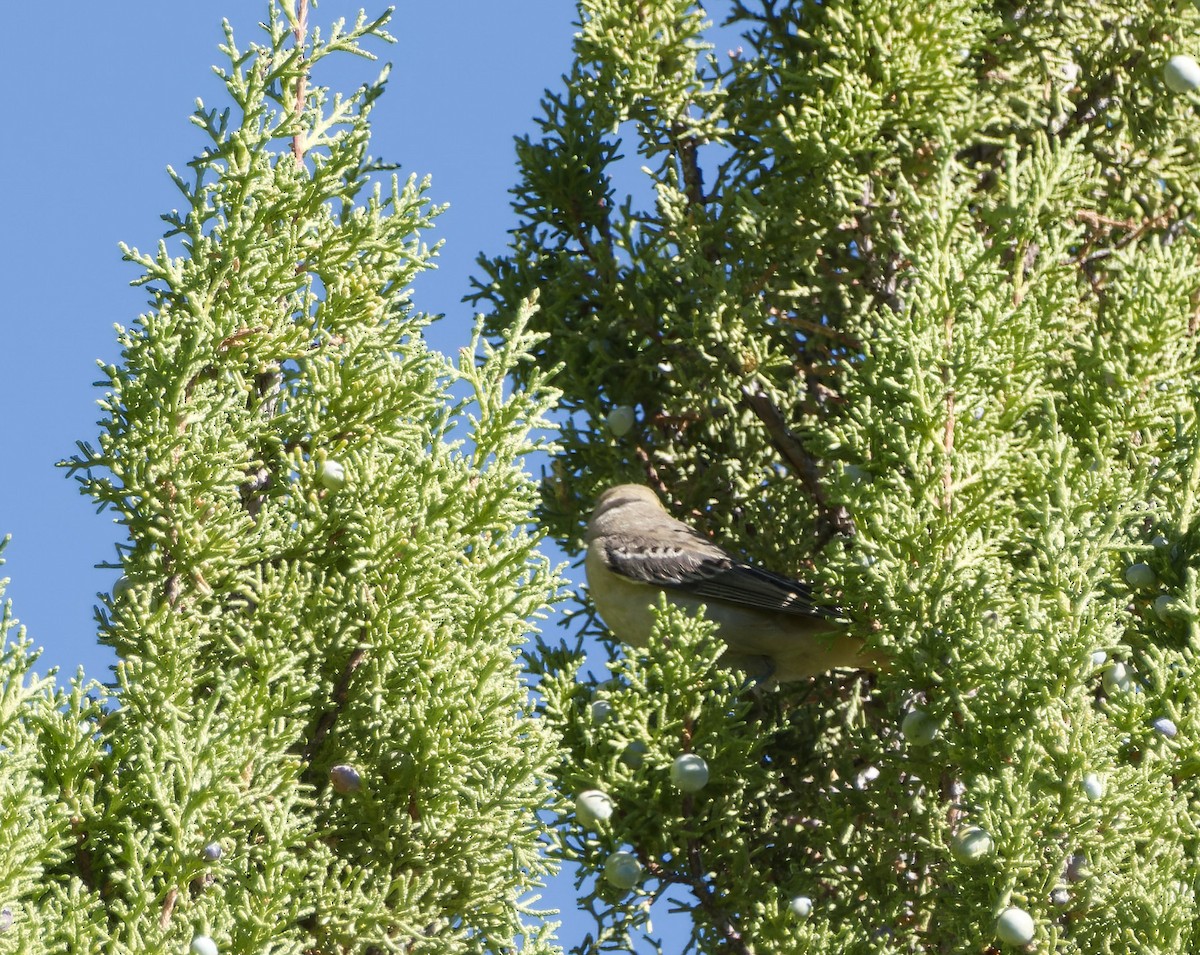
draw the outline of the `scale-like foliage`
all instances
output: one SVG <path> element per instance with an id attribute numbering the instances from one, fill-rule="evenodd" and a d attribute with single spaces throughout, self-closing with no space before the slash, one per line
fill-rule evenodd
<path id="1" fill-rule="evenodd" d="M 619 951 L 660 893 L 690 912 L 701 952 L 959 952 L 992 950 L 1029 916 L 1038 951 L 1179 953 L 1196 949 L 1200 739 L 1196 731 L 1198 422 L 1196 117 L 1193 96 L 1171 94 L 1162 75 L 1168 57 L 1194 50 L 1200 21 L 1189 3 L 1099 1 L 1085 5 L 936 2 L 731 2 L 718 56 L 695 3 L 581 0 L 577 60 L 562 92 L 547 94 L 542 138 L 519 141 L 518 227 L 510 254 L 483 261 L 477 297 L 491 306 L 488 330 L 501 335 L 528 289 L 540 290 L 541 368 L 560 365 L 566 425 L 543 511 L 571 547 L 599 489 L 625 479 L 652 484 L 675 511 L 749 557 L 813 579 L 892 664 L 874 678 L 822 677 L 747 703 L 737 681 L 711 668 L 712 650 L 673 615 L 650 650 L 615 660 L 612 681 L 591 688 L 561 655 L 547 658 L 546 714 L 566 731 L 563 788 L 608 791 L 615 810 L 598 832 L 568 821 L 562 851 L 597 872 L 613 851 L 634 852 L 644 872 L 630 893 L 599 882 L 589 897 L 601 928 L 590 947 Z M 713 772 L 706 788 L 684 798 L 664 781 L 673 758 L 699 751 Z M 624 151 L 637 152 L 653 199 L 632 187 Z M 589 724 L 591 699 L 607 701 L 607 722 Z M 636 771 L 618 757 L 632 746 L 647 757 Z"/>
<path id="2" fill-rule="evenodd" d="M 186 175 L 173 173 L 184 203 L 156 252 L 125 251 L 140 268 L 151 306 L 132 328 L 117 328 L 122 358 L 107 367 L 100 438 L 68 463 L 91 495 L 129 534 L 118 550 L 124 575 L 98 612 L 101 638 L 119 654 L 113 683 L 56 690 L 31 675 L 27 641 L 9 639 L 0 658 L 0 777 L 6 866 L 0 898 L 0 950 L 19 952 L 277 952 L 488 952 L 551 949 L 547 932 L 530 910 L 530 894 L 550 869 L 538 843 L 553 745 L 544 724 L 535 720 L 517 659 L 527 633 L 558 587 L 528 521 L 537 492 L 522 466 L 554 396 L 536 370 L 522 391 L 506 384 L 537 339 L 518 321 L 501 349 L 475 338 L 454 365 L 424 345 L 426 317 L 412 310 L 406 288 L 432 256 L 420 238 L 435 214 L 417 181 L 402 182 L 367 155 L 372 107 L 383 91 L 386 72 L 345 99 L 308 80 L 332 54 L 368 55 L 363 43 L 387 39 L 384 17 L 309 32 L 305 1 L 271 5 L 262 41 L 242 50 L 226 28 L 224 83 L 230 108 L 197 107 L 194 120 L 209 141 Z"/>

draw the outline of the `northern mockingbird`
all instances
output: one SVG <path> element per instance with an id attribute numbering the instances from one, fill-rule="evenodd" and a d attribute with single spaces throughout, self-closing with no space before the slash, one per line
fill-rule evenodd
<path id="1" fill-rule="evenodd" d="M 599 496 L 587 527 L 585 568 L 591 597 L 600 616 L 618 639 L 638 647 L 647 644 L 660 591 L 674 604 L 693 612 L 702 605 L 729 647 L 722 662 L 774 683 L 793 681 L 838 667 L 875 668 L 875 662 L 863 652 L 862 641 L 852 636 L 826 612 L 814 606 L 809 588 L 803 583 L 740 561 L 687 525 L 669 516 L 650 487 L 630 484 L 612 487 Z"/>

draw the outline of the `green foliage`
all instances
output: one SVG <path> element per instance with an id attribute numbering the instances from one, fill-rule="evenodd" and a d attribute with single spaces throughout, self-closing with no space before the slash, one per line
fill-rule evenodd
<path id="1" fill-rule="evenodd" d="M 588 887 L 580 902 L 601 924 L 593 944 L 600 950 L 627 951 L 639 933 L 653 933 L 650 906 L 660 897 L 676 901 L 694 896 L 695 939 L 717 949 L 736 941 L 744 930 L 731 913 L 757 909 L 765 922 L 788 931 L 788 885 L 764 897 L 759 875 L 787 858 L 794 849 L 790 830 L 799 820 L 781 820 L 770 797 L 780 784 L 797 785 L 809 780 L 812 740 L 774 696 L 748 696 L 742 676 L 714 666 L 723 647 L 710 625 L 666 604 L 646 651 L 619 657 L 609 663 L 610 677 L 591 687 L 576 679 L 578 661 L 558 660 L 552 676 L 541 683 L 546 718 L 561 729 L 569 757 L 559 769 L 559 783 L 567 797 L 598 788 L 613 801 L 613 817 L 598 825 L 584 825 L 577 817 L 564 825 L 562 857 L 578 864 L 577 885 Z M 646 870 L 645 884 L 628 893 L 603 878 L 604 862 L 624 847 L 632 847 Z M 684 752 L 699 755 L 709 767 L 709 782 L 696 792 L 686 792 L 671 780 L 671 765 Z M 806 883 L 793 877 L 789 887 L 798 892 Z M 843 713 L 848 728 L 859 716 Z M 827 709 L 818 698 L 807 704 Z"/>
<path id="2" fill-rule="evenodd" d="M 226 27 L 224 83 L 231 109 L 196 108 L 195 123 L 210 140 L 187 176 L 173 174 L 185 202 L 156 253 L 125 252 L 140 267 L 151 305 L 131 329 L 118 328 L 122 360 L 107 367 L 100 438 L 69 463 L 88 492 L 129 534 L 119 550 L 124 577 L 98 612 L 101 638 L 120 655 L 113 686 L 60 689 L 31 675 L 28 642 L 8 639 L 0 662 L 0 770 L 6 854 L 0 951 L 183 953 L 197 934 L 211 937 L 221 952 L 479 952 L 551 950 L 550 931 L 532 919 L 530 893 L 551 868 L 540 849 L 538 812 L 551 798 L 545 779 L 554 748 L 545 724 L 535 721 L 516 658 L 532 624 L 559 586 L 528 523 L 536 492 L 522 466 L 554 396 L 535 369 L 521 391 L 506 385 L 538 337 L 525 329 L 532 305 L 499 350 L 475 337 L 455 366 L 426 348 L 406 288 L 431 258 L 420 237 L 435 212 L 416 181 L 401 182 L 367 155 L 371 112 L 387 73 L 345 99 L 309 82 L 309 74 L 334 52 L 369 56 L 362 43 L 386 39 L 386 16 L 308 33 L 303 2 L 271 6 L 263 41 L 241 50 Z"/>
<path id="3" fill-rule="evenodd" d="M 1104 953 L 1193 951 L 1200 943 L 1195 721 L 1198 628 L 1196 487 L 1200 479 L 1196 129 L 1194 98 L 1168 92 L 1161 71 L 1169 55 L 1200 50 L 1194 7 L 1172 2 L 1042 4 L 732 2 L 725 9 L 744 46 L 725 57 L 707 53 L 695 5 L 582 0 L 576 68 L 547 100 L 541 141 L 523 141 L 512 254 L 484 261 L 477 297 L 492 307 L 487 329 L 500 336 L 528 290 L 539 289 L 540 368 L 558 367 L 567 421 L 543 512 L 553 529 L 574 548 L 596 492 L 617 481 L 640 480 L 725 544 L 776 569 L 811 575 L 893 664 L 866 685 L 839 675 L 796 685 L 756 703 L 775 715 L 749 720 L 737 687 L 699 659 L 682 683 L 622 678 L 619 693 L 557 678 L 546 714 L 568 734 L 563 784 L 612 791 L 618 808 L 611 829 L 590 837 L 566 827 L 563 852 L 590 865 L 620 842 L 640 853 L 646 874 L 636 894 L 620 900 L 601 885 L 596 949 L 617 950 L 655 895 L 684 886 L 699 950 L 842 952 L 983 951 L 998 945 L 996 917 L 1011 905 L 1032 915 L 1038 951 Z M 613 740 L 651 747 L 682 746 L 682 720 L 717 720 L 725 790 L 701 791 L 685 813 L 612 757 Z M 624 140 L 635 143 L 654 202 L 625 197 Z M 585 730 L 580 699 L 612 692 L 616 727 Z M 973 862 L 950 851 L 964 826 L 986 829 L 994 849 Z M 660 644 L 617 665 L 632 672 L 676 658 Z M 615 406 L 636 411 L 627 433 L 605 424 Z M 672 618 L 662 635 L 676 649 L 690 629 Z M 795 895 L 812 899 L 807 919 L 788 912 Z M 913 711 L 933 738 L 901 731 Z"/>
<path id="4" fill-rule="evenodd" d="M 32 669 L 38 656 L 30 640 L 11 615 L 11 605 L 6 601 L 0 610 L 0 841 L 7 862 L 0 880 L 0 941 L 12 951 L 66 950 L 66 939 L 90 919 L 74 905 L 85 891 L 78 872 L 63 875 L 77 839 L 80 809 L 91 801 L 96 787 L 90 771 L 101 749 L 98 733 L 105 715 L 96 698 L 99 687 L 76 678 L 67 689 L 56 689 L 52 675 L 40 676 Z M 92 923 L 92 938 L 103 939 L 103 928 Z M 27 908 L 22 902 L 36 897 L 41 904 Z M 8 540 L 0 539 L 0 551 Z"/>

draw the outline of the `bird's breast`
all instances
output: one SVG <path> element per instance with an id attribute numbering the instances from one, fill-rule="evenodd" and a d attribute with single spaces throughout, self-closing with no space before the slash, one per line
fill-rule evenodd
<path id="1" fill-rule="evenodd" d="M 619 640 L 637 646 L 646 646 L 654 622 L 653 605 L 657 598 L 657 588 L 636 583 L 608 569 L 599 542 L 593 541 L 589 546 L 585 561 L 585 567 L 591 599 L 603 622 Z"/>

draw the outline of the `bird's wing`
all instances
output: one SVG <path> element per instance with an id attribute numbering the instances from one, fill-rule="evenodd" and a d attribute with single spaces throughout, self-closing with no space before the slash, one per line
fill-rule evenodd
<path id="1" fill-rule="evenodd" d="M 826 616 L 828 612 L 814 606 L 810 588 L 801 582 L 736 560 L 701 535 L 689 531 L 673 541 L 636 537 L 602 541 L 602 557 L 609 570 L 632 581 L 683 592 L 698 598 L 801 616 Z"/>

